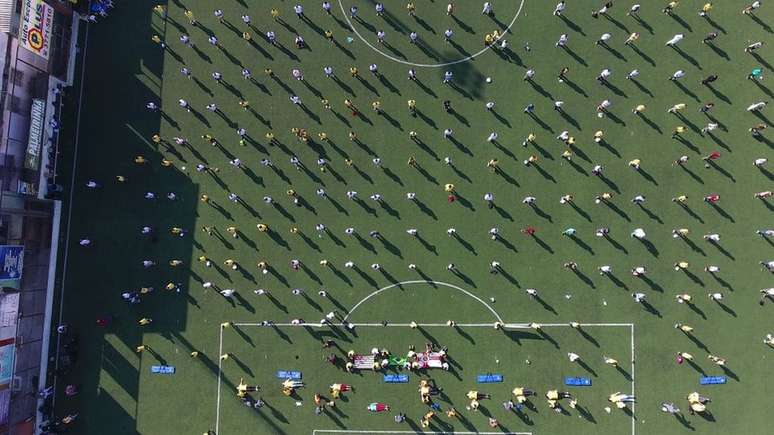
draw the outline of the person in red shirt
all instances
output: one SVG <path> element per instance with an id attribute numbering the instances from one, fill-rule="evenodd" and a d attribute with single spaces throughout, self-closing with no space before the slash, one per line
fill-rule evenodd
<path id="1" fill-rule="evenodd" d="M 535 234 L 536 230 L 535 228 L 531 226 L 528 226 L 523 229 L 520 231 L 524 234 L 529 236 L 533 236 Z"/>

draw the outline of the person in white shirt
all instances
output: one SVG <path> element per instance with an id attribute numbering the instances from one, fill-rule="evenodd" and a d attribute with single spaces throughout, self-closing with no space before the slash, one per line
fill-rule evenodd
<path id="1" fill-rule="evenodd" d="M 669 80 L 672 81 L 676 81 L 681 78 L 685 76 L 685 71 L 683 70 L 677 70 L 670 78 Z"/>
<path id="2" fill-rule="evenodd" d="M 560 16 L 566 8 L 566 4 L 565 1 L 560 1 L 555 7 L 553 14 L 555 16 Z"/>
<path id="3" fill-rule="evenodd" d="M 671 47 L 675 46 L 684 38 L 684 34 L 675 34 L 671 39 L 667 41 L 665 45 Z"/>

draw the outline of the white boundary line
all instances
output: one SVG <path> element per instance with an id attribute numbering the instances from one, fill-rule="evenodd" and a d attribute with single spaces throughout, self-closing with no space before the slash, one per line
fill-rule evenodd
<path id="1" fill-rule="evenodd" d="M 631 395 L 635 396 L 635 356 L 634 323 L 578 323 L 582 327 L 629 327 L 630 334 L 631 363 L 630 367 L 631 385 Z M 315 429 L 311 434 L 337 433 L 344 434 L 348 433 L 371 434 L 412 434 L 418 432 L 410 431 L 344 430 L 325 430 Z M 533 435 L 533 432 L 419 432 L 429 434 L 435 434 L 466 435 L 471 434 L 490 435 Z M 218 384 L 215 429 L 216 433 L 220 435 L 219 427 L 222 369 L 222 361 L 218 357 Z M 380 323 L 352 323 L 357 327 L 409 327 L 409 324 L 389 324 L 385 326 Z M 330 325 L 311 324 L 295 325 L 291 323 L 273 323 L 270 327 L 283 327 L 296 326 L 322 328 Z M 503 323 L 505 329 L 530 329 L 529 323 Z M 631 435 L 636 435 L 636 404 L 631 402 L 632 417 L 631 422 Z M 471 323 L 469 324 L 457 324 L 458 327 L 493 327 L 495 323 Z M 554 327 L 570 327 L 569 321 L 565 323 L 540 323 L 541 328 Z M 417 326 L 424 327 L 450 327 L 446 324 L 428 323 L 418 323 Z M 233 322 L 233 326 L 263 326 L 259 323 L 242 322 Z M 223 353 L 223 328 L 219 327 L 220 331 L 219 340 L 219 356 Z"/>
<path id="2" fill-rule="evenodd" d="M 222 361 L 220 357 L 223 353 L 223 327 L 219 326 L 219 345 L 218 362 L 217 395 L 216 415 L 215 430 L 215 434 L 219 434 L 219 418 L 220 410 L 221 394 L 222 372 Z"/>
<path id="3" fill-rule="evenodd" d="M 326 324 L 310 323 L 306 323 L 298 325 L 291 323 L 273 323 L 270 325 L 264 325 L 260 323 L 250 322 L 232 322 L 234 326 L 292 327 L 302 327 L 325 328 L 331 326 Z M 410 323 L 388 323 L 386 326 L 380 323 L 350 323 L 356 327 L 377 327 L 381 328 L 388 327 L 411 327 Z M 633 327 L 633 323 L 578 323 L 582 327 Z M 529 323 L 504 323 L 502 328 L 511 329 L 530 329 Z M 494 322 L 490 323 L 467 323 L 455 324 L 455 326 L 462 327 L 494 327 Z M 417 327 L 450 327 L 445 323 L 417 323 Z M 550 327 L 570 327 L 569 323 L 559 323 L 539 324 L 541 328 Z"/>
<path id="4" fill-rule="evenodd" d="M 459 291 L 476 300 L 487 308 L 496 318 L 499 322 L 504 323 L 499 314 L 488 304 L 478 297 L 466 290 L 455 285 L 438 281 L 416 280 L 409 280 L 396 283 L 390 285 L 382 288 L 371 293 L 361 300 L 350 309 L 343 320 L 347 321 L 354 311 L 362 304 L 372 297 L 377 295 L 384 291 L 407 284 L 435 284 L 451 288 Z"/>
<path id="5" fill-rule="evenodd" d="M 365 39 L 358 31 L 350 20 L 348 12 L 345 10 L 341 0 L 338 0 L 339 5 L 343 16 L 349 26 L 362 42 L 363 42 L 374 51 L 391 60 L 403 64 L 413 66 L 434 68 L 448 66 L 469 61 L 489 50 L 492 45 L 487 46 L 481 50 L 464 58 L 451 62 L 435 64 L 423 64 L 406 61 L 395 57 L 380 50 Z M 507 27 L 503 32 L 503 34 L 507 33 L 515 23 L 519 16 L 526 0 L 521 0 L 521 2 L 515 16 Z"/>
<path id="6" fill-rule="evenodd" d="M 631 395 L 635 397 L 635 375 L 634 371 L 635 361 L 635 355 L 634 332 L 634 326 L 633 322 L 630 326 L 631 348 L 631 370 L 630 374 L 631 378 Z M 635 435 L 636 418 L 636 414 L 635 410 L 636 404 L 635 402 L 631 402 L 632 419 L 631 426 L 631 434 Z"/>
<path id="7" fill-rule="evenodd" d="M 454 435 L 533 435 L 533 432 L 480 432 L 458 431 L 445 431 L 441 432 L 433 431 L 421 431 L 423 432 L 410 431 L 368 430 L 370 431 L 360 430 L 324 430 L 316 429 L 311 433 L 314 435 L 318 434 L 333 433 L 345 434 L 349 433 L 364 434 L 431 434 Z"/>
<path id="8" fill-rule="evenodd" d="M 73 151 L 73 164 L 71 173 L 70 188 L 68 203 L 68 212 L 66 228 L 64 236 L 64 246 L 62 270 L 61 292 L 59 296 L 59 309 L 57 325 L 63 324 L 64 315 L 64 302 L 67 284 L 67 277 L 70 241 L 72 218 L 72 211 L 74 207 L 74 197 L 77 168 L 79 144 L 81 119 L 84 89 L 87 66 L 87 59 L 90 23 L 86 22 L 85 27 L 84 46 L 82 50 L 83 54 L 76 124 L 75 139 Z M 61 344 L 61 334 L 57 334 L 55 350 L 54 374 L 53 385 L 56 386 L 58 381 L 59 356 Z M 57 395 L 54 394 L 52 400 L 52 409 L 56 403 Z M 43 352 L 47 354 L 49 350 L 44 348 Z M 40 433 L 39 426 L 35 433 Z"/>

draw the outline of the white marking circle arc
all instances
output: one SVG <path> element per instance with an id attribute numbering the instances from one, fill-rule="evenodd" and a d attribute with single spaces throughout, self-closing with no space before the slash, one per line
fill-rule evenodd
<path id="1" fill-rule="evenodd" d="M 464 58 L 449 62 L 434 64 L 426 64 L 416 63 L 400 59 L 384 52 L 372 44 L 360 34 L 351 21 L 349 15 L 345 9 L 342 0 L 338 0 L 338 3 L 343 16 L 349 26 L 359 39 L 376 52 L 393 61 L 407 65 L 419 67 L 437 68 L 456 64 L 466 62 L 484 53 L 490 49 L 491 45 L 487 46 L 479 51 Z M 503 34 L 508 33 L 520 15 L 526 0 L 521 0 L 519 7 L 514 17 L 504 31 Z"/>
<path id="2" fill-rule="evenodd" d="M 350 317 L 357 309 L 361 305 L 373 297 L 387 290 L 407 284 L 420 284 L 439 285 L 457 290 L 474 299 L 486 307 L 494 316 L 499 323 L 504 323 L 501 317 L 491 306 L 475 295 L 464 289 L 453 284 L 438 281 L 416 280 L 412 280 L 408 281 L 404 281 L 392 284 L 375 291 L 371 293 L 361 300 L 350 309 L 342 321 L 347 321 Z"/>

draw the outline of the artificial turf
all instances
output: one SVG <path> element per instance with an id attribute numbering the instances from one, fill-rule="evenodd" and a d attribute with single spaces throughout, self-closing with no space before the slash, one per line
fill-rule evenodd
<path id="1" fill-rule="evenodd" d="M 376 18 L 371 0 L 344 1 L 360 7 L 357 32 L 387 55 L 419 64 L 451 63 L 481 51 L 484 34 L 507 25 L 522 11 L 506 35 L 509 51 L 487 50 L 471 60 L 443 67 L 416 67 L 419 81 L 407 80 L 408 65 L 383 57 L 351 32 L 337 1 L 328 17 L 315 1 L 302 1 L 308 21 L 296 19 L 290 1 L 170 1 L 166 21 L 152 11 L 155 1 L 117 2 L 109 17 L 89 29 L 75 186 L 65 283 L 64 318 L 80 336 L 79 363 L 65 381 L 80 385 L 79 395 L 57 401 L 59 413 L 78 411 L 78 433 L 202 433 L 215 428 L 221 322 L 317 321 L 332 309 L 342 314 L 372 292 L 398 281 L 431 280 L 453 283 L 487 302 L 508 323 L 633 323 L 635 333 L 636 431 L 651 435 L 696 431 L 766 433 L 766 404 L 748 398 L 766 398 L 770 348 L 763 346 L 770 306 L 758 306 L 758 290 L 772 284 L 757 262 L 771 256 L 773 245 L 753 232 L 771 223 L 771 205 L 751 195 L 771 187 L 771 172 L 752 167 L 753 159 L 771 154 L 772 141 L 752 138 L 746 129 L 768 119 L 745 111 L 748 105 L 772 96 L 768 84 L 744 79 L 754 66 L 770 71 L 771 49 L 767 44 L 750 56 L 742 48 L 771 34 L 772 12 L 767 4 L 753 17 L 739 14 L 744 2 L 717 3 L 708 20 L 696 14 L 704 1 L 683 1 L 672 18 L 661 13 L 661 3 L 644 3 L 639 21 L 625 15 L 632 1 L 615 3 L 608 16 L 590 17 L 599 1 L 572 1 L 563 19 L 551 15 L 553 3 L 535 0 L 495 1 L 495 17 L 482 16 L 479 2 L 457 2 L 454 20 L 445 14 L 446 2 L 417 1 L 417 18 L 407 15 L 403 2 L 386 2 L 388 14 Z M 475 430 L 489 430 L 484 414 L 464 411 L 466 390 L 473 389 L 478 370 L 498 370 L 506 377 L 486 406 L 507 430 L 540 433 L 630 433 L 629 415 L 603 412 L 606 396 L 630 385 L 623 375 L 601 363 L 602 354 L 614 357 L 628 370 L 629 331 L 588 328 L 594 343 L 567 327 L 547 330 L 559 346 L 524 329 L 525 340 L 512 341 L 490 328 L 420 330 L 365 327 L 339 341 L 343 351 L 386 347 L 401 354 L 409 343 L 422 348 L 428 331 L 464 367 L 457 374 L 429 372 L 453 403 Z M 348 375 L 325 365 L 318 342 L 305 329 L 280 328 L 293 343 L 264 328 L 222 330 L 224 346 L 236 357 L 223 362 L 219 433 L 311 433 L 313 429 L 413 430 L 364 411 L 370 401 L 386 401 L 416 422 L 426 409 L 415 395 L 417 376 L 407 385 L 383 386 L 377 374 Z M 474 299 L 447 287 L 407 284 L 369 299 L 353 316 L 354 322 L 493 322 L 492 313 Z M 578 352 L 598 375 L 592 387 L 575 391 L 591 419 L 570 408 L 569 416 L 553 415 L 539 395 L 528 424 L 499 405 L 518 382 L 544 392 L 567 376 L 586 372 L 566 359 L 566 352 Z M 350 382 L 356 389 L 333 415 L 315 416 L 310 397 L 333 382 Z M 694 390 L 712 397 L 711 417 L 687 416 L 681 421 L 658 411 L 662 400 L 687 408 L 684 397 Z M 279 394 L 279 381 L 270 376 L 277 369 L 302 370 L 310 388 L 299 390 L 304 406 Z M 241 378 L 262 385 L 267 406 L 257 413 L 241 405 L 229 387 Z M 728 385 L 699 388 L 699 373 L 725 374 L 705 357 L 709 353 L 728 358 Z M 126 306 L 119 294 L 146 286 L 157 288 L 138 305 Z M 710 100 L 720 128 L 709 135 L 699 131 L 710 119 L 697 109 Z M 554 138 L 565 129 L 577 138 L 571 162 L 559 157 L 567 146 Z M 200 286 L 205 280 L 238 291 L 234 302 Z M 151 375 L 151 364 L 175 365 L 175 376 Z M 253 17 L 252 43 L 242 39 L 244 13 Z M 696 367 L 673 362 L 678 351 L 696 355 Z M 598 119 L 595 107 L 605 98 L 613 102 L 609 115 Z M 695 326 L 694 340 L 673 328 L 676 321 Z M 594 81 L 603 67 L 614 71 L 608 87 Z M 438 430 L 472 430 L 443 417 Z M 595 205 L 593 198 L 604 191 L 615 194 L 610 205 Z M 199 162 L 221 169 L 215 177 L 193 170 Z M 629 269 L 640 264 L 648 267 L 647 279 L 632 278 Z M 663 44 L 676 33 L 686 34 L 677 51 Z M 687 241 L 672 238 L 671 229 L 686 227 L 692 231 Z M 646 292 L 650 310 L 632 301 L 632 292 Z M 675 304 L 678 292 L 694 295 L 694 306 Z M 719 150 L 717 165 L 706 169 L 701 157 Z M 260 34 L 274 30 L 283 47 L 273 47 Z M 607 49 L 593 44 L 605 31 L 614 35 Z M 721 77 L 712 88 L 700 85 L 700 80 L 713 72 Z M 306 128 L 311 141 L 299 142 L 290 128 Z M 647 244 L 628 236 L 638 226 L 647 232 Z M 666 110 L 678 102 L 689 105 L 679 118 Z M 553 46 L 562 33 L 570 35 L 568 51 Z M 622 44 L 631 31 L 642 35 L 634 48 Z M 677 125 L 687 126 L 682 142 L 669 138 Z M 113 316 L 109 328 L 94 327 L 95 317 Z M 375 31 L 385 29 L 389 48 L 377 45 Z M 456 185 L 457 201 L 448 203 L 445 183 Z M 191 8 L 201 25 L 193 28 L 182 13 Z M 722 235 L 718 246 L 701 240 L 706 232 Z M 707 292 L 723 292 L 723 306 L 706 299 Z M 196 50 L 178 43 L 180 33 L 190 34 Z M 244 126 L 250 138 L 243 147 L 234 131 Z M 178 108 L 177 99 L 185 98 L 200 115 Z M 342 102 L 348 97 L 362 112 L 354 117 Z M 710 30 L 720 34 L 712 46 L 700 42 Z M 688 73 L 680 83 L 667 80 L 677 68 Z M 162 290 L 167 281 L 183 284 L 181 293 Z M 711 192 L 722 197 L 715 207 L 701 201 Z M 338 81 L 323 77 L 324 65 L 334 66 Z M 690 197 L 684 209 L 670 200 L 681 193 Z M 440 83 L 446 70 L 454 72 L 454 87 Z M 285 194 L 292 187 L 303 203 L 296 207 Z M 309 48 L 294 48 L 294 34 L 302 34 Z M 229 87 L 214 83 L 211 72 L 221 71 Z M 595 164 L 605 165 L 604 179 L 589 174 Z M 488 209 L 481 197 L 494 192 L 496 208 Z M 217 22 L 212 9 L 223 8 L 228 25 Z M 223 117 L 204 110 L 211 101 L 221 106 Z M 493 174 L 484 165 L 499 158 L 501 173 Z M 536 209 L 520 203 L 528 194 L 538 197 Z M 528 67 L 537 71 L 533 84 L 521 80 Z M 614 276 L 599 276 L 597 266 L 612 265 Z M 525 288 L 538 288 L 542 303 L 526 296 Z M 453 28 L 455 44 L 443 43 L 444 29 Z M 208 33 L 218 35 L 222 50 L 207 44 Z M 144 109 L 148 101 L 160 102 L 163 114 Z M 559 205 L 563 194 L 574 194 L 575 206 Z M 672 270 L 680 259 L 690 263 L 688 273 Z M 240 263 L 239 272 L 221 265 L 228 257 Z M 314 162 L 322 155 L 331 163 L 323 173 Z M 150 38 L 160 34 L 170 47 L 164 51 Z M 297 155 L 307 168 L 297 171 L 288 161 Z M 683 153 L 691 158 L 683 168 L 671 165 Z M 168 234 L 172 226 L 189 230 L 184 238 Z M 607 240 L 593 235 L 600 226 L 611 229 Z M 153 238 L 139 235 L 144 224 L 156 229 Z M 578 274 L 562 268 L 568 260 L 580 264 Z M 236 192 L 247 206 L 229 202 L 227 193 Z M 251 69 L 255 82 L 241 79 L 242 66 Z M 304 83 L 290 77 L 293 67 L 304 71 Z M 175 146 L 172 136 L 186 137 L 192 146 Z M 701 271 L 709 263 L 721 267 L 716 276 Z M 409 44 L 409 31 L 417 31 L 423 44 Z M 635 67 L 642 73 L 635 82 L 623 78 Z M 565 115 L 553 111 L 553 100 L 564 101 Z M 643 161 L 639 173 L 626 165 L 636 157 Z M 220 147 L 199 139 L 205 133 L 217 137 Z M 638 193 L 648 198 L 642 207 L 629 202 Z M 299 95 L 306 109 L 291 105 L 290 94 Z M 211 269 L 196 261 L 201 254 L 216 263 Z M 502 273 L 490 274 L 489 262 L 500 261 Z M 244 171 L 228 165 L 235 156 L 244 161 Z M 502 237 L 493 242 L 486 233 L 497 226 Z M 533 238 L 519 233 L 527 225 L 538 229 Z M 630 112 L 639 103 L 648 106 L 642 117 Z M 271 291 L 272 299 L 251 293 L 258 287 Z M 179 74 L 183 64 L 193 70 L 193 80 Z M 215 226 L 220 236 L 208 236 L 200 227 Z M 528 133 L 536 133 L 536 143 L 521 147 Z M 103 185 L 94 191 L 83 186 L 92 178 Z M 532 154 L 540 159 L 530 168 L 521 163 Z M 240 229 L 237 240 L 224 231 L 229 225 Z M 567 227 L 577 228 L 577 238 L 561 236 Z M 445 128 L 454 129 L 454 142 L 441 137 Z M 334 31 L 335 45 L 323 39 L 324 30 Z M 559 83 L 557 73 L 566 66 L 569 80 Z M 358 191 L 361 203 L 346 199 L 349 190 Z M 291 270 L 290 259 L 302 260 L 302 271 Z M 261 274 L 257 262 L 269 263 L 271 274 Z M 596 130 L 604 130 L 604 143 L 591 140 Z M 281 10 L 281 22 L 272 21 L 270 8 Z M 498 144 L 484 140 L 492 130 L 499 134 Z M 160 266 L 144 269 L 142 259 L 156 260 Z M 409 99 L 416 100 L 418 115 L 408 113 Z M 349 66 L 358 66 L 361 80 L 350 77 Z M 186 263 L 180 268 L 165 265 L 174 257 Z M 238 107 L 240 97 L 251 102 L 249 112 Z M 271 158 L 276 170 L 261 166 L 261 158 Z M 266 223 L 272 231 L 259 234 L 255 224 Z M 381 205 L 367 198 L 375 192 L 384 196 Z M 495 113 L 484 110 L 486 101 L 496 101 Z M 143 316 L 154 320 L 148 327 L 136 325 Z M 371 63 L 379 65 L 378 78 L 367 71 Z M 157 132 L 166 142 L 158 146 L 150 140 Z M 94 241 L 87 249 L 77 244 L 82 237 Z M 307 297 L 292 296 L 292 288 L 303 288 Z M 442 101 L 450 100 L 454 112 L 444 112 Z M 207 194 L 215 205 L 199 202 L 200 194 Z M 521 112 L 533 102 L 535 117 Z M 142 198 L 148 190 L 157 194 L 156 201 Z M 383 115 L 369 108 L 378 99 Z M 263 204 L 265 194 L 273 197 L 276 205 Z M 417 131 L 419 143 L 409 140 L 409 131 Z M 318 238 L 319 222 L 330 231 Z M 351 225 L 361 238 L 343 233 Z M 137 354 L 140 343 L 153 350 Z M 421 238 L 405 234 L 416 227 Z M 314 194 L 322 186 L 329 198 Z M 460 237 L 446 236 L 452 226 Z M 142 154 L 148 164 L 133 163 Z"/>

